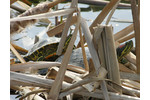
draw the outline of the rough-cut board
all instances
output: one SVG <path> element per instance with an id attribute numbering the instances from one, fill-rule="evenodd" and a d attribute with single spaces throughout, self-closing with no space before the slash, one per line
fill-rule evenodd
<path id="1" fill-rule="evenodd" d="M 108 78 L 115 82 L 119 84 L 121 84 L 120 79 L 119 67 L 117 57 L 116 51 L 114 38 L 113 35 L 112 26 L 105 26 L 104 29 L 104 33 L 102 34 L 104 42 L 104 49 L 105 53 L 106 63 L 108 74 Z M 115 86 L 113 86 L 114 88 L 120 92 L 121 92 L 120 88 L 119 88 Z"/>

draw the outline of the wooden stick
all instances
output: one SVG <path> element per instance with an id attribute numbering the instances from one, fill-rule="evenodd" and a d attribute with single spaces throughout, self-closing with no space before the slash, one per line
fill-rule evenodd
<path id="1" fill-rule="evenodd" d="M 136 1 L 134 0 L 129 0 L 131 1 L 131 5 L 133 18 L 134 27 L 135 33 L 135 37 L 136 51 L 136 55 L 137 59 L 136 59 L 137 73 L 140 74 L 140 22 L 138 14 L 139 16 L 138 11 L 138 9 L 136 5 Z"/>
<path id="2" fill-rule="evenodd" d="M 49 94 L 48 99 L 48 100 L 52 99 L 53 100 L 57 100 L 59 94 L 60 88 L 61 90 L 62 81 L 63 81 L 66 69 L 67 66 L 71 55 L 74 44 L 76 37 L 79 27 L 80 23 L 80 13 L 78 16 L 76 27 L 70 42 L 65 54 L 64 53 L 64 58 L 62 59 L 62 63 L 57 75 L 52 87 Z"/>
<path id="3" fill-rule="evenodd" d="M 61 39 L 58 46 L 56 54 L 59 55 L 63 54 L 62 53 L 63 48 L 65 43 L 66 37 L 67 39 L 67 34 L 69 29 L 72 18 L 73 13 L 70 13 L 67 18 L 67 21 L 66 21 L 64 29 L 62 34 Z M 71 7 L 70 8 L 76 7 L 78 2 L 78 0 L 72 0 Z"/>
<path id="4" fill-rule="evenodd" d="M 51 28 L 51 29 L 47 31 L 47 35 L 50 37 L 55 35 L 63 31 L 64 27 L 66 23 L 67 22 L 64 22 L 58 25 L 53 28 Z M 76 23 L 77 21 L 77 17 L 75 16 L 73 16 L 71 21 L 70 26 Z"/>
<path id="5" fill-rule="evenodd" d="M 12 46 L 16 49 L 23 52 L 27 53 L 29 51 L 21 47 L 16 45 L 16 44 L 11 43 Z"/>
<path id="6" fill-rule="evenodd" d="M 120 43 L 122 43 L 135 37 L 135 33 L 133 33 L 129 35 L 122 38 L 118 40 L 116 40 Z"/>
<path id="7" fill-rule="evenodd" d="M 106 84 L 107 83 L 103 80 L 101 84 L 101 89 L 102 89 L 105 100 L 110 100 L 110 99 L 107 88 Z"/>
<path id="8" fill-rule="evenodd" d="M 118 0 L 118 2 L 113 6 L 112 10 L 109 15 L 106 21 L 106 25 L 108 25 L 108 23 L 109 23 L 112 16 L 115 11 L 115 10 L 120 2 L 120 0 Z"/>
<path id="9" fill-rule="evenodd" d="M 125 66 L 123 64 L 119 63 L 119 70 L 123 72 L 134 73 L 136 73 Z"/>
<path id="10" fill-rule="evenodd" d="M 91 78 L 84 79 L 75 83 L 69 87 L 66 88 L 61 91 L 61 92 L 70 91 L 70 90 L 82 85 L 88 84 L 88 83 L 92 82 L 105 80 L 106 79 L 102 78 L 93 77 Z"/>
<path id="11" fill-rule="evenodd" d="M 10 22 L 19 21 L 27 20 L 36 19 L 40 19 L 50 17 L 58 16 L 67 15 L 74 12 L 76 9 L 77 8 L 67 8 L 69 9 L 59 10 L 57 11 L 44 13 L 40 14 L 27 16 L 19 17 L 14 18 L 10 19 Z"/>
<path id="12" fill-rule="evenodd" d="M 140 83 L 136 82 L 132 80 L 126 79 L 124 79 L 120 81 L 128 83 L 134 86 L 139 90 L 140 90 Z"/>
<path id="13" fill-rule="evenodd" d="M 110 11 L 116 4 L 119 0 L 111 0 L 110 3 L 105 6 L 102 11 L 97 17 L 91 25 L 90 28 L 91 33 L 93 34 L 94 33 L 93 26 L 94 28 L 97 24 L 101 24 Z"/>
<path id="14" fill-rule="evenodd" d="M 136 63 L 136 56 L 132 53 L 131 52 L 125 56 L 129 61 L 135 65 L 136 65 L 137 61 Z"/>
<path id="15" fill-rule="evenodd" d="M 111 0 L 110 3 L 109 3 L 104 7 L 102 11 L 97 17 L 94 21 L 89 28 L 90 28 L 90 31 L 92 35 L 94 32 L 93 26 L 94 27 L 98 25 L 96 24 L 101 24 L 110 11 L 113 7 L 119 0 Z M 77 47 L 80 47 L 80 42 L 79 42 Z M 84 44 L 85 42 L 85 37 L 84 39 Z"/>
<path id="16" fill-rule="evenodd" d="M 21 13 L 25 12 L 26 10 L 17 6 L 13 5 L 10 5 L 10 9 L 11 8 Z"/>
<path id="17" fill-rule="evenodd" d="M 16 50 L 10 43 L 10 48 L 11 50 L 21 62 L 21 63 L 25 63 L 26 62 Z"/>
<path id="18" fill-rule="evenodd" d="M 108 55 L 107 56 L 108 59 L 106 60 L 109 61 L 105 63 L 109 63 L 107 67 L 108 69 L 108 73 L 110 73 L 110 77 L 111 75 L 110 79 L 118 84 L 121 84 L 120 79 L 119 67 L 117 57 L 116 51 L 115 47 L 113 34 L 112 30 L 112 26 L 105 26 L 105 35 L 104 35 L 106 39 L 106 44 L 107 42 L 106 46 L 106 50 L 108 51 L 106 51 Z M 113 86 L 117 91 L 121 92 L 121 91 L 118 87 L 114 86 Z"/>
<path id="19" fill-rule="evenodd" d="M 32 75 L 20 73 L 14 72 L 10 72 L 10 84 L 13 86 L 30 86 L 39 87 L 47 89 L 50 89 L 52 85 L 52 84 L 54 81 L 54 80 L 42 78 L 43 77 L 39 77 L 35 75 Z M 71 84 L 64 82 L 63 81 L 62 87 L 63 89 L 68 87 L 72 85 L 73 84 Z"/>
<path id="20" fill-rule="evenodd" d="M 82 53 L 84 62 L 85 70 L 89 72 L 89 67 L 86 55 L 84 45 L 82 34 L 81 28 L 81 24 L 79 27 L 79 32 L 81 43 Z"/>
<path id="21" fill-rule="evenodd" d="M 140 80 L 140 76 L 137 74 L 130 73 L 124 72 L 120 72 L 120 75 L 121 79 L 127 79 L 139 81 Z"/>
<path id="22" fill-rule="evenodd" d="M 10 65 L 10 71 L 21 71 L 30 70 L 28 69 L 33 70 L 31 69 L 35 70 L 45 68 L 49 68 L 55 66 L 56 66 L 60 67 L 61 65 L 61 63 L 59 62 L 48 62 L 40 61 L 38 62 L 29 62 L 25 63 L 15 64 Z M 83 74 L 86 72 L 83 68 L 76 66 L 68 64 L 67 69 L 78 73 Z"/>
<path id="23" fill-rule="evenodd" d="M 127 27 L 120 31 L 115 34 L 114 33 L 114 37 L 115 41 L 116 41 L 123 37 L 127 35 L 133 31 L 133 24 L 132 24 L 128 26 Z"/>
<path id="24" fill-rule="evenodd" d="M 86 41 L 88 45 L 89 50 L 94 64 L 95 70 L 97 75 L 102 74 L 104 74 L 104 72 L 106 72 L 105 68 L 103 67 L 101 67 L 99 60 L 98 55 L 95 49 L 94 45 L 92 41 L 92 36 L 87 24 L 84 18 L 80 19 L 82 20 L 81 23 L 82 30 L 85 36 Z M 104 75 L 100 75 L 102 76 Z M 105 75 L 104 76 L 105 78 Z"/>

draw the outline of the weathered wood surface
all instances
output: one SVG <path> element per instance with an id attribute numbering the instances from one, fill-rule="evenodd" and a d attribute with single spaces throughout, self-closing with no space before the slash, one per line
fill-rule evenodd
<path id="1" fill-rule="evenodd" d="M 107 69 L 109 77 L 109 79 L 110 79 L 115 82 L 119 84 L 121 84 L 120 79 L 119 67 L 117 57 L 115 45 L 114 43 L 115 43 L 113 35 L 112 26 L 105 26 L 104 30 L 105 28 L 105 32 L 104 35 L 105 33 L 104 37 L 106 42 L 106 50 L 107 50 L 105 54 L 106 54 L 108 55 L 104 57 L 107 57 L 107 62 L 105 63 L 109 63 L 107 65 Z M 122 91 L 117 87 L 113 86 L 114 88 L 120 92 Z"/>
<path id="2" fill-rule="evenodd" d="M 91 33 L 86 22 L 84 18 L 80 19 L 82 20 L 81 23 L 82 30 L 84 34 L 88 47 L 93 61 L 95 69 L 97 75 L 99 75 L 99 72 L 101 74 L 105 72 L 106 72 L 105 68 L 101 67 L 97 52 L 96 52 L 93 42 Z"/>
<path id="3" fill-rule="evenodd" d="M 135 33 L 135 37 L 136 51 L 136 59 L 137 73 L 140 74 L 140 23 L 139 16 L 138 12 L 139 14 L 138 9 L 136 4 L 136 0 L 130 0 L 131 2 L 132 14 L 133 18 L 132 16 L 133 20 Z"/>

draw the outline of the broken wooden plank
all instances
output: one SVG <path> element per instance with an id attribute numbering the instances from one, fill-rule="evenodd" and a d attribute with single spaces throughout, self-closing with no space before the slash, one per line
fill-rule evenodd
<path id="1" fill-rule="evenodd" d="M 105 47 L 106 53 L 104 54 L 108 54 L 104 56 L 108 59 L 106 61 L 108 74 L 109 75 L 111 76 L 107 77 L 118 84 L 121 84 L 120 79 L 119 67 L 117 57 L 115 45 L 114 43 L 115 43 L 113 35 L 112 26 L 106 26 L 104 27 L 105 31 L 104 36 L 106 43 L 106 49 Z M 119 88 L 115 86 L 113 86 L 117 91 L 121 92 L 120 88 Z"/>
<path id="2" fill-rule="evenodd" d="M 95 69 L 97 75 L 102 74 L 107 71 L 105 69 L 104 67 L 101 67 L 99 60 L 98 55 L 96 51 L 92 40 L 92 36 L 87 24 L 84 18 L 80 19 L 82 20 L 81 23 L 82 30 L 84 34 L 88 47 L 93 61 Z"/>

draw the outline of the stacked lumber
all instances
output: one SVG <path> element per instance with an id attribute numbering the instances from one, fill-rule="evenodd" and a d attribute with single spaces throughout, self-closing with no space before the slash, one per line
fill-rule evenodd
<path id="1" fill-rule="evenodd" d="M 12 44 L 10 46 L 11 51 L 14 53 L 21 63 L 15 63 L 13 59 L 11 59 L 10 72 L 10 88 L 19 91 L 20 96 L 19 100 L 29 99 L 27 100 L 56 100 L 60 99 L 65 100 L 89 100 L 89 98 L 95 99 L 114 100 L 140 100 L 140 67 L 139 62 L 140 58 L 139 53 L 139 37 L 140 33 L 139 28 L 139 14 L 136 4 L 135 0 L 131 0 L 131 4 L 133 16 L 134 23 L 115 34 L 113 34 L 113 26 L 108 24 L 112 15 L 120 1 L 121 0 L 111 0 L 104 8 L 98 16 L 91 25 L 90 28 L 87 24 L 85 19 L 81 16 L 80 12 L 80 8 L 78 8 L 78 0 L 72 0 L 70 8 L 54 11 L 49 12 L 48 10 L 44 12 L 21 16 L 14 18 L 10 19 L 10 23 L 13 23 L 29 21 L 51 17 L 67 15 L 67 20 L 51 29 L 47 30 L 47 36 L 53 36 L 61 32 L 62 34 L 60 42 L 58 46 L 57 55 L 61 55 L 65 42 L 69 28 L 71 25 L 75 24 L 75 28 L 70 42 L 62 60 L 62 62 L 52 62 L 48 61 L 32 62 L 26 62 L 15 49 L 19 49 L 23 51 L 28 52 L 27 51 L 19 47 Z M 136 56 L 131 52 L 125 57 L 130 61 L 126 64 L 122 64 L 118 62 L 116 52 L 116 48 L 119 44 L 128 40 L 135 36 L 136 43 Z M 85 69 L 74 65 L 68 64 L 71 56 L 75 41 L 77 37 L 78 31 L 80 35 L 80 41 L 78 47 L 82 47 L 82 54 L 84 61 Z M 91 57 L 90 62 L 87 61 L 84 44 L 86 41 Z M 37 74 L 38 69 L 48 68 L 48 73 L 44 76 Z M 49 5 L 48 9 L 65 0 L 56 0 L 48 4 Z M 109 14 L 110 14 L 106 22 L 106 25 L 101 25 L 105 18 Z M 133 30 L 135 35 L 129 35 Z M 30 8 L 29 11 L 33 11 Z"/>

